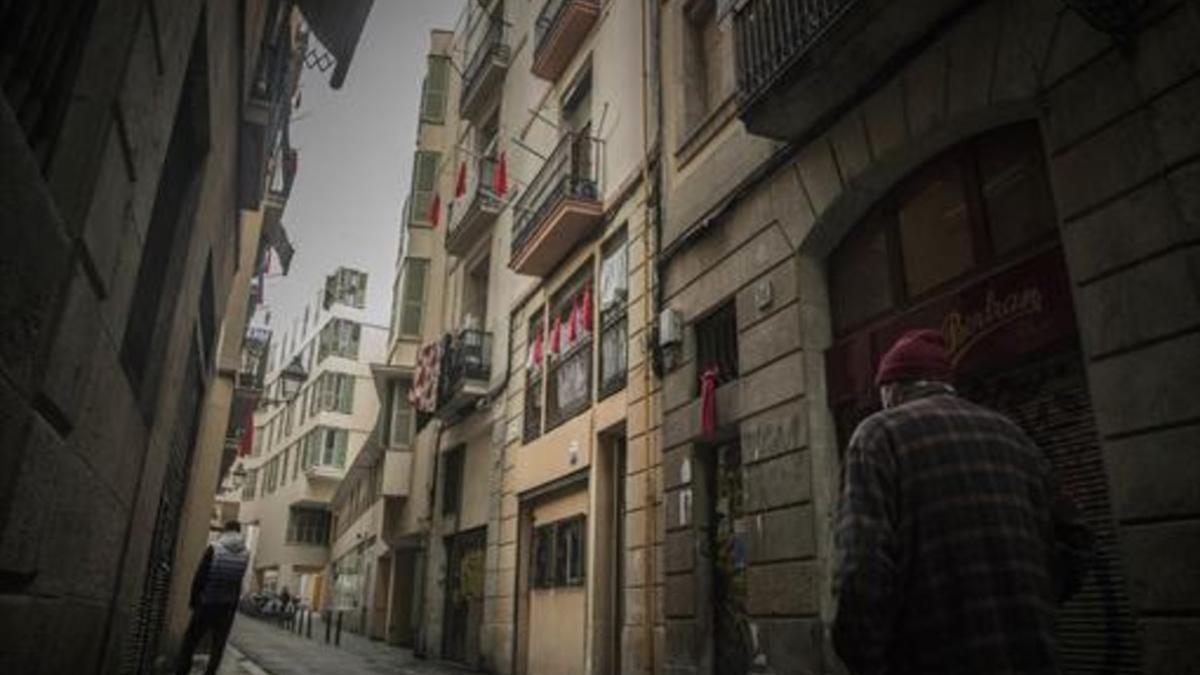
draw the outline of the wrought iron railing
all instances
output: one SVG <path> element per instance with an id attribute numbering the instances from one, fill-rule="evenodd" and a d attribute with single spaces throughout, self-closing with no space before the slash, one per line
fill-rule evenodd
<path id="1" fill-rule="evenodd" d="M 735 40 L 738 87 L 744 100 L 754 98 L 764 89 L 772 85 L 777 74 L 815 46 L 857 0 L 750 0 L 735 11 Z"/>
<path id="2" fill-rule="evenodd" d="M 600 142 L 585 134 L 572 132 L 564 135 L 539 172 L 522 193 L 515 206 L 514 228 L 511 252 L 514 257 L 523 249 L 555 206 L 563 199 L 579 199 L 593 201 L 599 200 Z"/>
<path id="3" fill-rule="evenodd" d="M 535 46 L 534 50 L 535 56 L 545 48 L 547 37 L 552 34 L 554 29 L 565 15 L 567 10 L 574 4 L 597 5 L 597 0 L 547 0 L 540 11 L 535 22 Z"/>
<path id="4" fill-rule="evenodd" d="M 464 72 L 462 94 L 460 108 L 472 97 L 478 84 L 478 81 L 485 70 L 484 66 L 492 57 L 497 56 L 506 58 L 508 48 L 505 41 L 504 23 L 501 19 L 487 18 L 488 24 L 487 30 L 475 49 Z"/>
<path id="5" fill-rule="evenodd" d="M 498 167 L 498 162 L 493 156 L 484 156 L 479 159 L 476 165 L 476 171 L 472 178 L 473 184 L 468 188 L 469 200 L 461 205 L 455 202 L 448 204 L 449 235 L 453 237 L 470 211 L 470 207 L 478 201 L 495 208 L 500 208 L 503 200 L 496 192 L 495 187 L 496 172 Z"/>
<path id="6" fill-rule="evenodd" d="M 464 329 L 453 335 L 446 335 L 439 373 L 438 390 L 438 403 L 439 407 L 449 403 L 453 396 L 459 392 L 468 380 L 487 382 L 490 378 L 491 370 L 492 333 L 474 329 Z"/>

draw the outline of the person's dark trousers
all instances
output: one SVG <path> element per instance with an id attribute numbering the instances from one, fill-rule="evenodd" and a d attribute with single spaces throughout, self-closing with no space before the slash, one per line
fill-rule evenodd
<path id="1" fill-rule="evenodd" d="M 211 650 L 205 674 L 215 675 L 219 667 L 227 639 L 233 624 L 236 613 L 236 605 L 200 605 L 194 609 L 182 645 L 176 671 L 177 675 L 186 675 L 190 672 L 195 650 L 205 633 L 211 634 Z"/>

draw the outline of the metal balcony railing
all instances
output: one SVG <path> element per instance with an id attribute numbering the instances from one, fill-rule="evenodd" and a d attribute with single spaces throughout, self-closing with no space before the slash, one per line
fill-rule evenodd
<path id="1" fill-rule="evenodd" d="M 514 229 L 511 252 L 515 258 L 523 249 L 555 207 L 564 199 L 576 199 L 596 202 L 599 197 L 600 142 L 586 134 L 572 132 L 564 135 L 539 172 L 522 193 L 515 206 Z"/>
<path id="2" fill-rule="evenodd" d="M 491 374 L 492 333 L 474 329 L 464 329 L 453 335 L 445 336 L 438 383 L 438 408 L 446 405 L 460 392 L 467 381 L 488 382 Z"/>
<path id="3" fill-rule="evenodd" d="M 508 48 L 505 40 L 504 23 L 500 20 L 488 19 L 489 25 L 483 37 L 475 49 L 464 72 L 462 93 L 460 107 L 473 97 L 481 76 L 485 71 L 485 66 L 492 57 L 500 57 L 507 58 L 507 52 Z"/>
<path id="4" fill-rule="evenodd" d="M 750 0 L 735 11 L 735 42 L 738 86 L 743 101 L 752 100 L 774 84 L 777 75 L 820 42 L 822 38 L 857 0 Z"/>

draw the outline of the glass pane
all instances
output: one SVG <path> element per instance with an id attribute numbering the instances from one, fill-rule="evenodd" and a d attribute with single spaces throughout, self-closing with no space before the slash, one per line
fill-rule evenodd
<path id="1" fill-rule="evenodd" d="M 891 282 L 891 267 L 885 230 L 872 221 L 859 225 L 835 251 L 830 260 L 830 285 L 831 301 L 834 311 L 835 332 L 841 333 L 863 321 L 882 313 L 892 306 L 895 300 Z"/>
<path id="2" fill-rule="evenodd" d="M 994 251 L 999 255 L 1004 255 L 1054 230 L 1056 220 L 1036 127 L 1031 124 L 987 135 L 977 144 L 982 193 Z"/>
<path id="3" fill-rule="evenodd" d="M 898 211 L 898 222 L 908 295 L 916 296 L 970 269 L 974 263 L 971 223 L 960 175 L 955 165 L 948 162 L 919 177 L 916 189 L 902 203 Z"/>

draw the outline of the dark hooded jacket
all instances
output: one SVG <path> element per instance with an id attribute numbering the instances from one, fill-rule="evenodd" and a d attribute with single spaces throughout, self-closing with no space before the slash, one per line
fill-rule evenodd
<path id="1" fill-rule="evenodd" d="M 223 533 L 207 549 L 193 579 L 191 595 L 191 607 L 203 606 L 208 607 L 224 606 L 235 608 L 240 598 L 242 581 L 248 565 L 249 554 L 241 533 L 228 531 Z"/>

